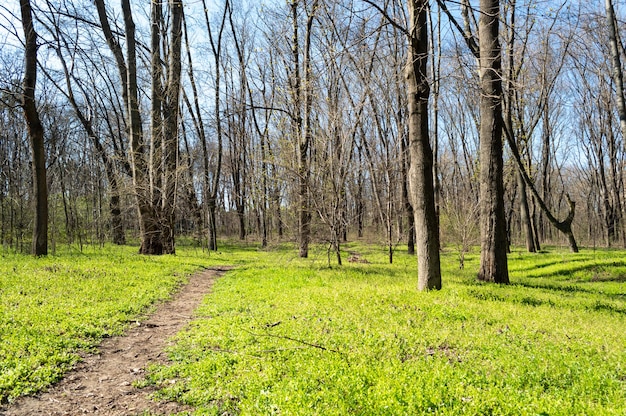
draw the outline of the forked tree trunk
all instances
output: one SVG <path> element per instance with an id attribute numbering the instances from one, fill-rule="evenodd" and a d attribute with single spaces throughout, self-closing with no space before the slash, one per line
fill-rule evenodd
<path id="1" fill-rule="evenodd" d="M 35 199 L 35 216 L 33 230 L 32 254 L 38 256 L 48 255 L 48 197 L 46 163 L 44 141 L 44 132 L 35 101 L 35 94 L 37 75 L 37 34 L 34 30 L 31 4 L 29 0 L 20 0 L 22 23 L 25 39 L 25 69 L 23 83 L 23 91 L 22 104 L 30 138 L 32 161 L 33 192 Z"/>
<path id="2" fill-rule="evenodd" d="M 163 127 L 164 179 L 164 192 L 162 205 L 163 225 L 163 237 L 164 253 L 175 254 L 175 225 L 176 221 L 175 210 L 177 183 L 178 152 L 179 148 L 178 144 L 179 108 L 181 81 L 182 22 L 183 8 L 182 0 L 169 0 L 171 13 L 170 42 L 168 54 L 167 83 L 165 89 L 165 99 L 163 105 Z"/>
<path id="3" fill-rule="evenodd" d="M 292 46 L 292 52 L 294 60 L 294 82 L 292 86 L 294 97 L 294 106 L 296 110 L 294 132 L 297 138 L 298 166 L 298 189 L 299 247 L 299 257 L 304 258 L 308 257 L 311 225 L 311 216 L 309 198 L 309 180 L 310 176 L 309 155 L 309 148 L 312 137 L 311 112 L 313 94 L 312 90 L 311 49 L 312 26 L 318 3 L 314 0 L 312 5 L 312 9 L 307 18 L 302 65 L 303 78 L 301 79 L 299 65 L 298 17 L 297 8 L 300 1 L 293 1 L 292 6 L 293 33 Z M 303 115 L 300 109 L 303 105 Z"/>
<path id="4" fill-rule="evenodd" d="M 139 214 L 141 246 L 139 250 L 140 254 L 159 255 L 163 253 L 162 235 L 158 217 L 151 200 L 148 172 L 148 165 L 146 159 L 144 137 L 139 102 L 137 78 L 137 65 L 135 31 L 135 26 L 129 0 L 122 0 L 122 9 L 124 20 L 126 40 L 127 62 L 126 72 L 119 75 L 127 79 L 127 116 L 129 120 L 129 129 L 133 182 Z"/>
<path id="5" fill-rule="evenodd" d="M 143 254 L 163 254 L 163 248 L 161 232 L 158 219 L 151 200 L 143 130 L 139 104 L 137 77 L 137 66 L 135 28 L 131 7 L 129 0 L 121 0 L 121 7 L 124 21 L 125 35 L 126 57 L 110 26 L 107 15 L 104 0 L 94 0 L 103 34 L 112 53 L 115 58 L 120 78 L 122 96 L 125 108 L 125 113 L 130 144 L 130 157 L 132 174 L 139 219 L 141 246 L 139 252 Z"/>
<path id="6" fill-rule="evenodd" d="M 502 134 L 503 128 L 502 105 L 502 81 L 501 50 L 499 40 L 499 27 L 500 7 L 499 0 L 480 0 L 479 34 L 479 67 L 481 92 L 480 101 L 480 208 L 481 232 L 481 252 L 478 279 L 498 283 L 509 283 L 507 251 L 506 222 L 504 204 L 503 164 L 503 151 Z"/>
<path id="7" fill-rule="evenodd" d="M 435 205 L 433 170 L 433 155 L 430 143 L 428 120 L 429 119 L 428 104 L 430 91 L 427 76 L 428 46 L 427 13 L 429 3 L 425 0 L 411 0 L 408 4 L 410 18 L 408 59 L 406 72 L 409 114 L 409 145 L 411 162 L 409 177 L 414 211 L 418 265 L 418 290 L 441 289 L 441 279 L 439 246 L 439 231 Z"/>

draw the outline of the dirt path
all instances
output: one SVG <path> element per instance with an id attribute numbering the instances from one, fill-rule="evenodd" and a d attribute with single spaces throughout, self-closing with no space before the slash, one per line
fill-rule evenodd
<path id="1" fill-rule="evenodd" d="M 38 415 L 76 415 L 91 414 L 111 416 L 123 416 L 144 414 L 157 415 L 167 415 L 178 412 L 183 412 L 190 409 L 176 403 L 168 402 L 154 402 L 149 397 L 153 390 L 149 388 L 139 389 L 132 386 L 133 381 L 143 379 L 144 369 L 151 363 L 166 363 L 166 355 L 163 351 L 169 344 L 168 339 L 181 330 L 193 317 L 193 313 L 204 297 L 210 290 L 214 279 L 225 271 L 225 269 L 209 269 L 191 277 L 188 284 L 175 294 L 173 299 L 158 306 L 157 311 L 139 324 L 131 327 L 125 335 L 104 340 L 100 346 L 98 354 L 88 355 L 62 380 L 47 391 L 36 396 L 20 398 L 14 403 L 5 408 L 0 408 L 0 415 L 7 416 Z"/>

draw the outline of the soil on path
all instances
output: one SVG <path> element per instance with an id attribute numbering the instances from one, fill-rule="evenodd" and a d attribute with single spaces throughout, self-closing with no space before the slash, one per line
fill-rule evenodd
<path id="1" fill-rule="evenodd" d="M 150 398 L 153 388 L 133 388 L 133 382 L 143 379 L 146 366 L 153 363 L 167 363 L 167 358 L 164 349 L 172 342 L 168 340 L 193 319 L 193 313 L 205 295 L 209 293 L 214 279 L 227 269 L 209 269 L 190 277 L 188 283 L 175 294 L 172 299 L 158 306 L 156 312 L 142 321 L 135 324 L 122 336 L 105 339 L 98 349 L 98 353 L 84 356 L 81 362 L 59 382 L 47 391 L 34 396 L 23 397 L 4 408 L 0 408 L 0 415 L 6 416 L 47 415 L 77 415 L 92 414 L 104 416 L 122 416 L 146 414 L 155 415 L 165 415 L 192 410 L 175 402 L 155 402 Z"/>

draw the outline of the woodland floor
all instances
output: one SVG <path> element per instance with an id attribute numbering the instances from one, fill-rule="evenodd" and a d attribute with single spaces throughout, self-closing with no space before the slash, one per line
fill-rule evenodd
<path id="1" fill-rule="evenodd" d="M 163 363 L 168 360 L 164 349 L 168 346 L 171 338 L 192 320 L 194 312 L 204 297 L 210 290 L 215 278 L 226 270 L 220 269 L 209 269 L 190 277 L 188 283 L 175 294 L 172 299 L 157 306 L 157 310 L 151 315 L 131 326 L 124 335 L 105 339 L 98 348 L 97 353 L 84 355 L 80 363 L 60 381 L 46 391 L 34 396 L 21 397 L 7 407 L 0 407 L 0 415 L 5 416 L 38 415 L 72 415 L 91 414 L 111 416 L 121 416 L 145 414 L 156 415 L 164 415 L 192 410 L 177 403 L 153 401 L 150 397 L 154 390 L 150 388 L 135 388 L 133 383 L 142 379 L 147 366 L 153 363 Z"/>

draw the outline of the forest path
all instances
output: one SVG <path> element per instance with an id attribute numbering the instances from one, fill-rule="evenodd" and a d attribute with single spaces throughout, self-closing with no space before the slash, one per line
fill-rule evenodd
<path id="1" fill-rule="evenodd" d="M 147 366 L 153 363 L 167 363 L 167 358 L 164 349 L 171 344 L 170 338 L 183 329 L 193 318 L 194 311 L 209 292 L 215 279 L 228 270 L 224 268 L 214 268 L 200 272 L 190 277 L 189 282 L 173 295 L 172 299 L 157 306 L 157 310 L 144 320 L 132 325 L 123 335 L 106 339 L 99 345 L 97 353 L 85 355 L 82 361 L 60 381 L 46 391 L 34 396 L 23 397 L 4 408 L 0 408 L 0 415 L 5 416 L 40 415 L 78 415 L 89 414 L 105 416 L 154 415 L 167 415 L 192 409 L 174 402 L 155 402 L 149 398 L 154 389 L 149 387 L 140 389 L 133 387 L 133 382 L 142 380 Z"/>

